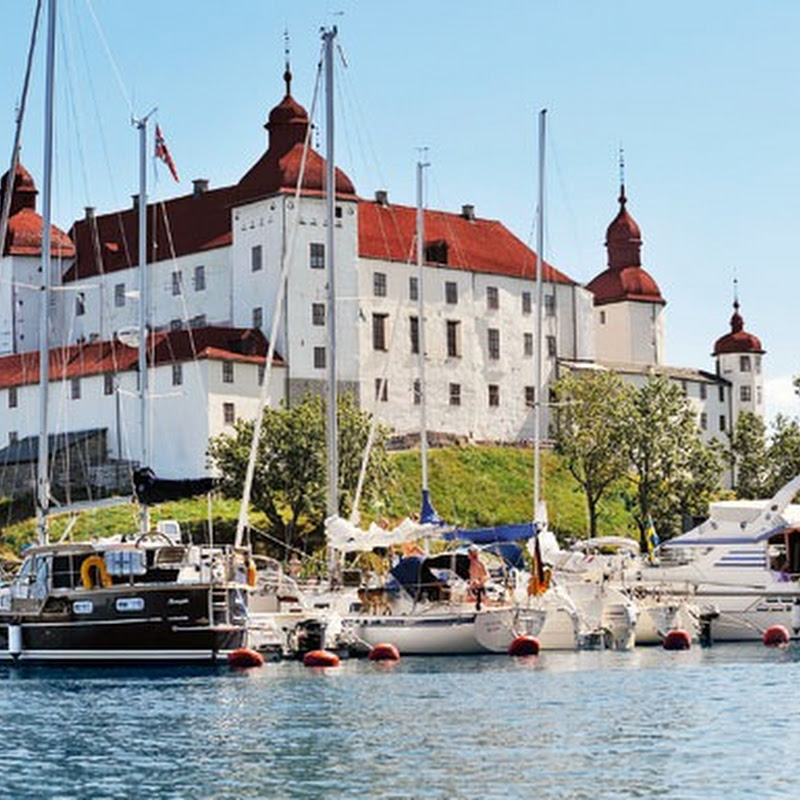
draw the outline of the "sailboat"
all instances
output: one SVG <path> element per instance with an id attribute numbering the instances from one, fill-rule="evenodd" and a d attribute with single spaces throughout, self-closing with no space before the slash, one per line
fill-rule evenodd
<path id="1" fill-rule="evenodd" d="M 42 257 L 42 299 L 40 306 L 39 374 L 40 398 L 37 491 L 37 544 L 27 549 L 17 574 L 0 589 L 0 660 L 20 662 L 96 662 L 133 663 L 147 661 L 218 662 L 246 642 L 247 596 L 252 584 L 248 553 L 242 548 L 184 544 L 177 524 L 153 530 L 149 526 L 148 504 L 161 492 L 187 487 L 164 486 L 144 466 L 137 476 L 137 492 L 143 512 L 140 530 L 88 542 L 49 541 L 48 516 L 50 501 L 49 469 L 48 394 L 51 356 L 48 338 L 48 298 L 51 276 L 51 206 L 56 0 L 49 0 L 48 19 L 44 154 Z M 147 117 L 134 121 L 139 131 L 140 154 L 139 239 L 142 321 L 139 333 L 139 369 L 142 406 L 143 465 L 148 451 L 145 406 L 147 392 L 146 303 L 146 173 Z M 10 174 L 6 186 L 12 192 L 14 174 Z"/>

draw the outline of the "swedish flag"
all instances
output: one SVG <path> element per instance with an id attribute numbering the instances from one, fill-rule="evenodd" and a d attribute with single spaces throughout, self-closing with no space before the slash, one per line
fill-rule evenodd
<path id="1" fill-rule="evenodd" d="M 650 562 L 654 562 L 655 551 L 660 543 L 660 539 L 657 534 L 651 516 L 648 514 L 648 521 L 645 533 L 645 537 L 648 559 Z"/>

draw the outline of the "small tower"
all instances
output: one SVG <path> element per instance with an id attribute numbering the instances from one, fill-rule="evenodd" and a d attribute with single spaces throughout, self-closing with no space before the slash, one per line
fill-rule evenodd
<path id="1" fill-rule="evenodd" d="M 744 330 L 744 321 L 739 311 L 740 305 L 735 291 L 733 304 L 734 312 L 730 320 L 731 332 L 716 340 L 712 354 L 716 360 L 717 375 L 731 382 L 730 425 L 732 430 L 741 412 L 750 411 L 763 418 L 764 412 L 762 357 L 765 353 L 759 338 Z"/>
<path id="2" fill-rule="evenodd" d="M 608 257 L 608 268 L 593 279 L 587 287 L 594 295 L 594 309 L 597 357 L 598 361 L 652 365 L 664 364 L 664 341 L 665 337 L 663 309 L 666 304 L 655 281 L 641 266 L 641 233 L 638 225 L 627 211 L 624 178 L 621 178 L 619 212 L 607 229 L 606 242 Z"/>

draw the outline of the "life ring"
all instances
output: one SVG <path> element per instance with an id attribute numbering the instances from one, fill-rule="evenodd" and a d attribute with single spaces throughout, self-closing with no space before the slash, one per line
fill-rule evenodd
<path id="1" fill-rule="evenodd" d="M 83 587 L 87 589 L 93 589 L 101 586 L 105 588 L 110 587 L 113 581 L 107 570 L 104 560 L 100 555 L 93 555 L 84 560 L 82 564 L 80 573 Z M 98 582 L 95 581 L 91 572 L 92 568 L 96 568 L 97 572 Z"/>

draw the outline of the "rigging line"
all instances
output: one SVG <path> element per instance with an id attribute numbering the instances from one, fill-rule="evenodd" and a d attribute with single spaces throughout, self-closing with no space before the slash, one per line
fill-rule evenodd
<path id="1" fill-rule="evenodd" d="M 129 116 L 134 117 L 134 110 L 132 102 L 126 88 L 120 71 L 113 56 L 106 37 L 95 12 L 93 7 L 92 0 L 85 0 L 89 12 L 110 64 L 112 71 L 116 77 L 119 89 L 128 108 Z"/>
<path id="2" fill-rule="evenodd" d="M 31 35 L 21 98 L 16 117 L 16 126 L 6 190 L 3 197 L 2 209 L 0 213 L 0 258 L 4 253 L 9 215 L 15 180 L 16 170 L 19 160 L 20 143 L 22 127 L 26 105 L 39 22 L 41 15 L 42 0 L 37 1 Z"/>
<path id="3" fill-rule="evenodd" d="M 238 547 L 242 542 L 245 528 L 248 524 L 248 509 L 255 469 L 255 463 L 257 455 L 265 408 L 270 401 L 269 386 L 277 336 L 286 289 L 289 267 L 294 250 L 298 233 L 300 214 L 300 202 L 307 160 L 314 125 L 308 124 L 300 165 L 295 193 L 295 221 L 290 233 L 289 244 L 283 257 L 265 363 L 264 376 L 254 423 L 253 432 L 235 537 L 235 543 Z M 321 46 L 309 119 L 309 123 L 314 119 L 322 77 L 324 42 Z M 335 191 L 335 179 L 334 186 L 327 189 Z"/>

